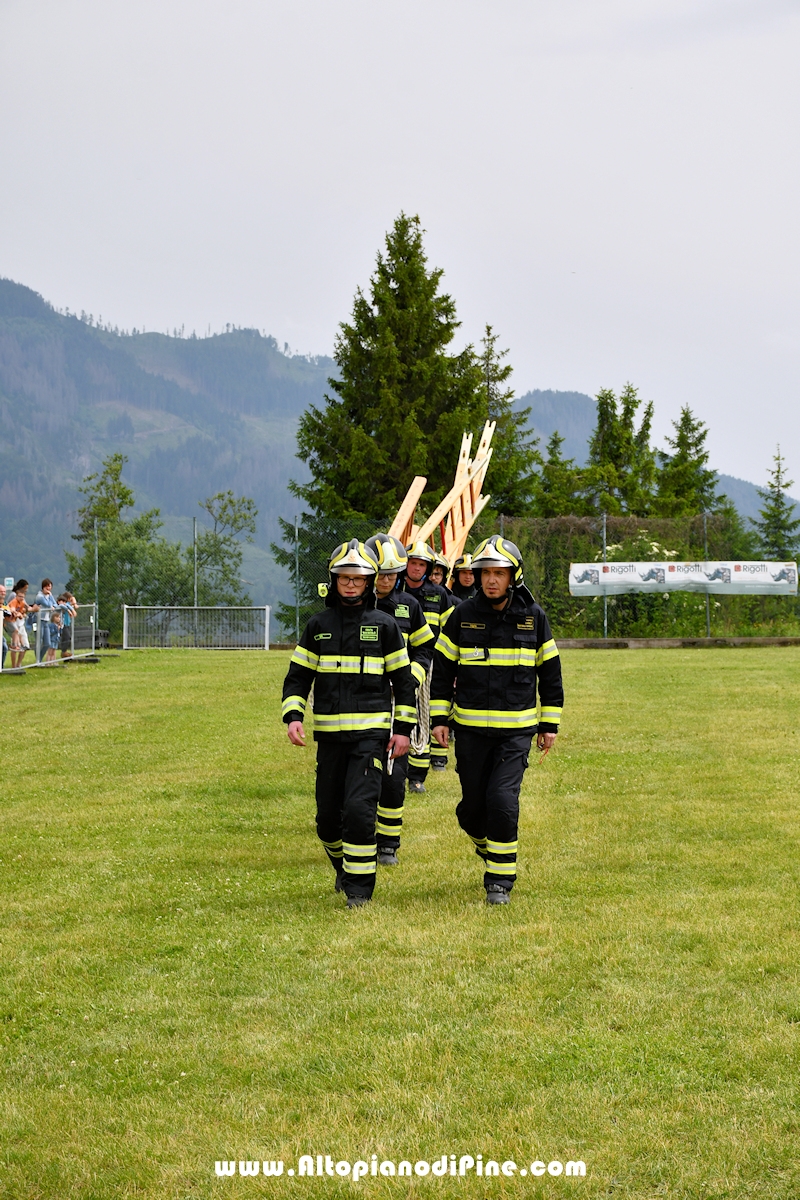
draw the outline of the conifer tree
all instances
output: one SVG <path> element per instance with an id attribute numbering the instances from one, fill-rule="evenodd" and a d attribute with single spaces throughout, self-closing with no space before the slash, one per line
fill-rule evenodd
<path id="1" fill-rule="evenodd" d="M 584 515 L 587 507 L 584 491 L 583 473 L 576 467 L 574 459 L 562 458 L 561 448 L 565 439 L 555 430 L 547 443 L 547 457 L 542 463 L 541 470 L 534 480 L 534 506 L 537 517 L 550 518 L 566 515 Z"/>
<path id="2" fill-rule="evenodd" d="M 614 514 L 648 515 L 651 509 L 656 471 L 655 458 L 650 445 L 653 406 L 650 401 L 645 407 L 640 425 L 636 429 L 636 415 L 641 403 L 637 389 L 629 382 L 623 389 L 618 400 L 612 389 L 601 389 L 597 396 L 597 422 L 589 447 L 589 466 L 585 476 L 586 491 L 596 509 Z"/>
<path id="3" fill-rule="evenodd" d="M 514 389 L 506 385 L 514 369 L 505 361 L 509 350 L 497 351 L 498 336 L 487 323 L 481 343 L 482 351 L 478 359 L 486 410 L 479 418 L 497 422 L 492 442 L 492 457 L 487 478 L 487 490 L 491 496 L 491 508 L 496 512 L 511 516 L 520 516 L 531 512 L 536 481 L 535 469 L 542 461 L 537 449 L 538 440 L 528 427 L 531 409 L 513 410 Z"/>
<path id="4" fill-rule="evenodd" d="M 800 525 L 800 518 L 794 518 L 795 505 L 787 496 L 788 489 L 794 485 L 794 481 L 787 478 L 785 463 L 778 444 L 776 455 L 772 457 L 775 464 L 774 469 L 768 472 L 769 478 L 766 489 L 757 489 L 764 505 L 760 510 L 761 520 L 753 523 L 759 539 L 760 549 L 766 558 L 780 561 L 793 560 L 797 554 Z"/>
<path id="5" fill-rule="evenodd" d="M 665 439 L 672 452 L 657 452 L 662 464 L 657 477 L 657 490 L 654 506 L 655 515 L 666 517 L 692 516 L 704 512 L 716 511 L 725 505 L 725 497 L 716 495 L 716 473 L 707 467 L 709 453 L 705 445 L 708 429 L 700 420 L 695 419 L 689 407 L 684 405 L 678 421 L 673 422 L 675 437 Z"/>
<path id="6" fill-rule="evenodd" d="M 428 268 L 419 218 L 400 214 L 387 236 L 384 253 L 379 253 L 367 296 L 358 288 L 350 321 L 341 324 L 334 349 L 340 377 L 328 379 L 332 393 L 325 396 L 325 408 L 310 407 L 299 422 L 297 456 L 311 468 L 312 482 L 291 488 L 314 512 L 333 518 L 361 515 L 381 520 L 395 513 L 415 474 L 428 476 L 422 505 L 434 506 L 451 485 L 463 431 L 478 424 L 482 406 L 479 368 L 471 346 L 454 355 L 449 348 L 459 324 L 452 296 L 440 292 L 442 270 Z"/>

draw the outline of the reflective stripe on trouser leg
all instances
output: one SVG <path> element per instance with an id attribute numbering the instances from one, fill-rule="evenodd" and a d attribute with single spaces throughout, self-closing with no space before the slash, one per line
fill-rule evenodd
<path id="1" fill-rule="evenodd" d="M 472 835 L 468 835 L 474 843 L 476 854 L 482 858 L 485 861 L 487 857 L 487 840 L 485 837 L 479 838 Z"/>
<path id="2" fill-rule="evenodd" d="M 528 761 L 532 734 L 514 734 L 497 738 L 459 727 L 456 749 L 457 768 L 462 790 L 462 799 L 456 810 L 459 822 L 478 848 L 481 839 L 486 839 L 484 885 L 499 883 L 510 889 L 516 877 L 516 865 L 520 786 Z"/>
<path id="3" fill-rule="evenodd" d="M 399 847 L 402 828 L 405 793 L 405 782 L 408 770 L 408 755 L 393 760 L 392 773 L 388 773 L 384 764 L 381 793 L 377 811 L 377 839 L 378 845 L 395 849 Z"/>
<path id="4" fill-rule="evenodd" d="M 317 833 L 333 865 L 344 870 L 343 884 L 346 895 L 370 897 L 374 888 L 376 844 L 375 840 L 376 814 L 381 786 L 381 763 L 386 741 L 385 732 L 348 740 L 320 737 L 317 742 L 317 767 L 316 788 L 317 810 Z M 337 850 L 340 856 L 336 862 L 334 856 Z"/>
<path id="5" fill-rule="evenodd" d="M 429 733 L 426 748 L 419 754 L 410 749 L 408 756 L 408 779 L 413 780 L 424 781 L 427 775 L 430 765 L 431 742 Z"/>
<path id="6" fill-rule="evenodd" d="M 448 759 L 448 750 L 432 739 L 430 745 L 430 757 L 444 763 L 446 766 Z"/>

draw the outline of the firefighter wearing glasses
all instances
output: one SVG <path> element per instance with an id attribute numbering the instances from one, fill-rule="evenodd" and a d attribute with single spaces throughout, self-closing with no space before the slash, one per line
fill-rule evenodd
<path id="1" fill-rule="evenodd" d="M 398 539 L 386 534 L 377 534 L 365 543 L 368 550 L 372 550 L 378 560 L 379 570 L 376 582 L 377 607 L 395 620 L 401 631 L 408 650 L 412 674 L 417 686 L 426 681 L 436 639 L 416 597 L 400 590 L 407 563 L 407 552 Z M 408 756 L 390 756 L 384 756 L 383 782 L 377 813 L 377 860 L 379 865 L 390 866 L 397 865 L 403 822 L 406 778 L 408 771 Z"/>
<path id="2" fill-rule="evenodd" d="M 395 620 L 375 607 L 374 585 L 379 565 L 373 553 L 355 539 L 336 548 L 329 562 L 330 584 L 323 611 L 310 618 L 293 655 L 284 685 L 282 713 L 290 741 L 299 747 L 305 744 L 304 718 L 309 692 L 314 684 L 314 738 L 317 743 L 316 807 L 317 832 L 336 874 L 336 890 L 345 892 L 349 909 L 368 903 L 373 893 L 376 871 L 376 814 L 381 791 L 384 755 L 387 751 L 400 757 L 407 753 L 411 728 L 415 720 L 415 686 L 403 637 Z M 394 695 L 394 733 L 390 732 L 392 691 Z"/>
<path id="3" fill-rule="evenodd" d="M 563 702 L 560 660 L 546 616 L 523 583 L 523 564 L 518 547 L 495 534 L 475 549 L 472 564 L 478 587 L 477 596 L 458 605 L 441 632 L 435 649 L 431 701 L 433 737 L 447 747 L 450 719 L 457 725 L 456 762 L 463 797 L 456 810 L 459 824 L 470 837 L 484 865 L 484 885 L 488 904 L 508 904 L 516 875 L 519 793 L 534 735 L 540 750 L 550 750 L 558 731 Z M 454 683 L 457 690 L 452 714 Z M 537 685 L 540 711 L 537 715 Z"/>
<path id="4" fill-rule="evenodd" d="M 440 629 L 453 607 L 452 602 L 446 590 L 431 580 L 430 575 L 436 563 L 436 555 L 433 549 L 420 539 L 407 545 L 408 561 L 403 587 L 405 591 L 417 599 L 436 638 Z M 427 711 L 427 684 L 421 687 L 419 695 L 419 739 L 409 753 L 408 788 L 409 794 L 425 794 L 425 782 L 431 762 L 430 722 Z M 446 765 L 446 752 L 442 752 L 444 756 L 440 761 L 442 767 Z"/>

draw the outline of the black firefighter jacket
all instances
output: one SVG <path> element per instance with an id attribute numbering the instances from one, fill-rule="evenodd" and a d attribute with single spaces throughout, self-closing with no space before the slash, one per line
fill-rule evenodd
<path id="1" fill-rule="evenodd" d="M 327 598 L 325 609 L 311 617 L 293 654 L 283 688 L 282 717 L 286 724 L 304 718 L 309 692 L 314 684 L 314 738 L 329 737 L 336 740 L 353 740 L 367 733 L 390 730 L 392 687 L 395 701 L 394 731 L 408 736 L 416 720 L 415 685 L 403 636 L 395 620 L 374 607 L 374 596 L 370 595 L 365 605 L 353 607 L 340 605 L 332 595 Z"/>
<path id="2" fill-rule="evenodd" d="M 497 612 L 480 590 L 474 598 L 462 602 L 451 614 L 436 643 L 430 703 L 431 725 L 453 723 L 492 735 L 513 732 L 558 732 L 563 703 L 563 692 L 559 654 L 545 614 L 525 586 L 515 588 L 511 600 L 504 610 Z"/>
<path id="3" fill-rule="evenodd" d="M 421 684 L 426 677 L 431 661 L 436 638 L 417 599 L 410 592 L 401 592 L 396 589 L 384 598 L 377 598 L 377 608 L 393 617 L 401 630 L 409 653 L 412 674 L 417 684 Z"/>

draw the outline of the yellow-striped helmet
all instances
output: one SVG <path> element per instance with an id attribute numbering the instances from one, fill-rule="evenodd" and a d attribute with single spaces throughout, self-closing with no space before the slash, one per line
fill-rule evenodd
<path id="1" fill-rule="evenodd" d="M 484 567 L 497 567 L 510 568 L 512 572 L 512 583 L 521 584 L 523 580 L 523 564 L 520 550 L 515 544 L 505 539 L 498 533 L 481 542 L 472 555 L 472 568 L 477 574 Z"/>
<path id="2" fill-rule="evenodd" d="M 378 562 L 373 552 L 355 538 L 336 547 L 331 556 L 329 563 L 329 571 L 330 575 L 341 574 L 375 576 L 378 571 Z"/>
<path id="3" fill-rule="evenodd" d="M 421 540 L 417 540 L 409 543 L 406 547 L 408 557 L 416 557 L 425 561 L 429 566 L 434 564 L 436 560 L 435 552 L 428 544 Z"/>
<path id="4" fill-rule="evenodd" d="M 434 556 L 435 564 L 441 567 L 445 573 L 445 578 L 449 574 L 450 568 L 447 558 L 440 552 L 435 551 Z"/>
<path id="5" fill-rule="evenodd" d="M 460 570 L 473 570 L 473 555 L 466 553 L 459 556 L 455 561 L 453 565 L 453 571 L 454 577 Z"/>
<path id="6" fill-rule="evenodd" d="M 379 572 L 388 574 L 404 572 L 407 565 L 408 555 L 400 540 L 388 534 L 378 533 L 366 541 L 365 546 L 367 550 L 371 551 L 377 560 Z"/>

